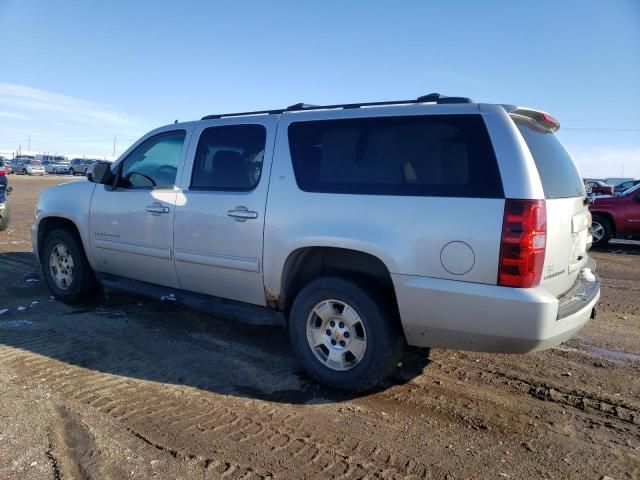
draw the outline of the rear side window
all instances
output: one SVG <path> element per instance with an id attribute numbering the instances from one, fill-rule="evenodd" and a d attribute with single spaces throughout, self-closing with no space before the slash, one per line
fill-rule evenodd
<path id="1" fill-rule="evenodd" d="M 196 190 L 213 190 L 246 191 L 252 190 L 258 184 L 262 170 L 266 138 L 266 130 L 263 125 L 235 125 L 206 128 L 201 134 L 197 149 L 190 188 Z"/>
<path id="2" fill-rule="evenodd" d="M 532 155 L 539 174 L 546 199 L 577 197 L 586 195 L 583 182 L 575 165 L 569 154 L 554 133 L 538 127 L 532 122 L 524 118 L 513 118 Z"/>
<path id="3" fill-rule="evenodd" d="M 288 135 L 295 176 L 299 187 L 308 192 L 381 195 L 504 198 L 503 189 L 496 160 L 484 122 L 480 115 L 431 115 L 295 122 L 289 126 Z"/>

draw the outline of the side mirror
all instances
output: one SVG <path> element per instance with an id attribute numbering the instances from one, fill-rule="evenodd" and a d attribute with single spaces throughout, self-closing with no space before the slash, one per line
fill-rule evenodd
<path id="1" fill-rule="evenodd" d="M 87 175 L 88 180 L 94 183 L 103 184 L 109 184 L 113 179 L 113 174 L 111 171 L 111 164 L 106 162 L 98 162 L 88 168 Z"/>

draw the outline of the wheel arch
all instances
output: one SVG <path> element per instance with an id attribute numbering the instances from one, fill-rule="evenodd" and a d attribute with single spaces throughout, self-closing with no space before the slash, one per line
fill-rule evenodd
<path id="1" fill-rule="evenodd" d="M 80 233 L 80 230 L 75 222 L 69 218 L 58 216 L 49 216 L 43 218 L 38 222 L 37 235 L 37 248 L 38 258 L 41 258 L 41 255 L 45 240 L 48 233 L 56 229 L 64 229 L 68 231 L 72 234 L 77 237 L 83 247 L 85 254 L 91 263 L 88 249 Z"/>
<path id="2" fill-rule="evenodd" d="M 284 311 L 287 316 L 291 306 L 297 294 L 304 285 L 317 278 L 325 276 L 337 276 L 360 280 L 379 290 L 391 304 L 396 313 L 398 312 L 396 296 L 390 271 L 386 264 L 378 257 L 370 253 L 357 250 L 338 247 L 316 246 L 308 246 L 298 248 L 290 253 L 284 263 L 281 276 L 280 291 L 279 295 L 271 295 L 266 291 L 268 306 Z"/>
<path id="3" fill-rule="evenodd" d="M 597 216 L 602 218 L 608 222 L 612 230 L 612 236 L 615 237 L 617 233 L 618 229 L 613 215 L 609 212 L 605 211 L 592 211 L 591 214 L 592 214 L 592 218 Z"/>

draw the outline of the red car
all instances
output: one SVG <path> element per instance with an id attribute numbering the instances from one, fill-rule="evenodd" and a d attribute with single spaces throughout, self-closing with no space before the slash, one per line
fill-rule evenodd
<path id="1" fill-rule="evenodd" d="M 592 217 L 592 226 L 590 230 L 593 237 L 593 246 L 605 246 L 611 238 L 617 238 L 640 239 L 640 184 L 614 196 L 609 196 L 595 197 L 589 207 Z"/>
<path id="2" fill-rule="evenodd" d="M 0 169 L 4 168 L 4 171 L 6 175 L 13 173 L 13 171 L 9 160 L 4 157 L 0 156 Z"/>
<path id="3" fill-rule="evenodd" d="M 614 186 L 605 183 L 601 181 L 595 181 L 591 180 L 585 182 L 585 186 L 587 191 L 595 195 L 614 195 Z"/>

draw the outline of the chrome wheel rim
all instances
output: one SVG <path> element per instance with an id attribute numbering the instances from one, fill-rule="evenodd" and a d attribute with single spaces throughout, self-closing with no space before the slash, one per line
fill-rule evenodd
<path id="1" fill-rule="evenodd" d="M 306 328 L 307 339 L 309 346 L 316 357 L 323 365 L 333 370 L 340 371 L 350 370 L 361 362 L 366 351 L 367 341 L 365 326 L 356 310 L 346 303 L 340 300 L 330 299 L 318 303 L 311 311 L 308 317 Z"/>
<path id="2" fill-rule="evenodd" d="M 600 241 L 603 237 L 605 233 L 604 228 L 601 224 L 595 221 L 592 221 L 592 225 L 589 230 L 593 238 L 593 241 L 596 242 Z"/>
<path id="3" fill-rule="evenodd" d="M 65 290 L 69 288 L 73 280 L 74 264 L 73 258 L 67 246 L 62 243 L 57 243 L 51 251 L 49 265 L 51 277 L 58 288 Z"/>

